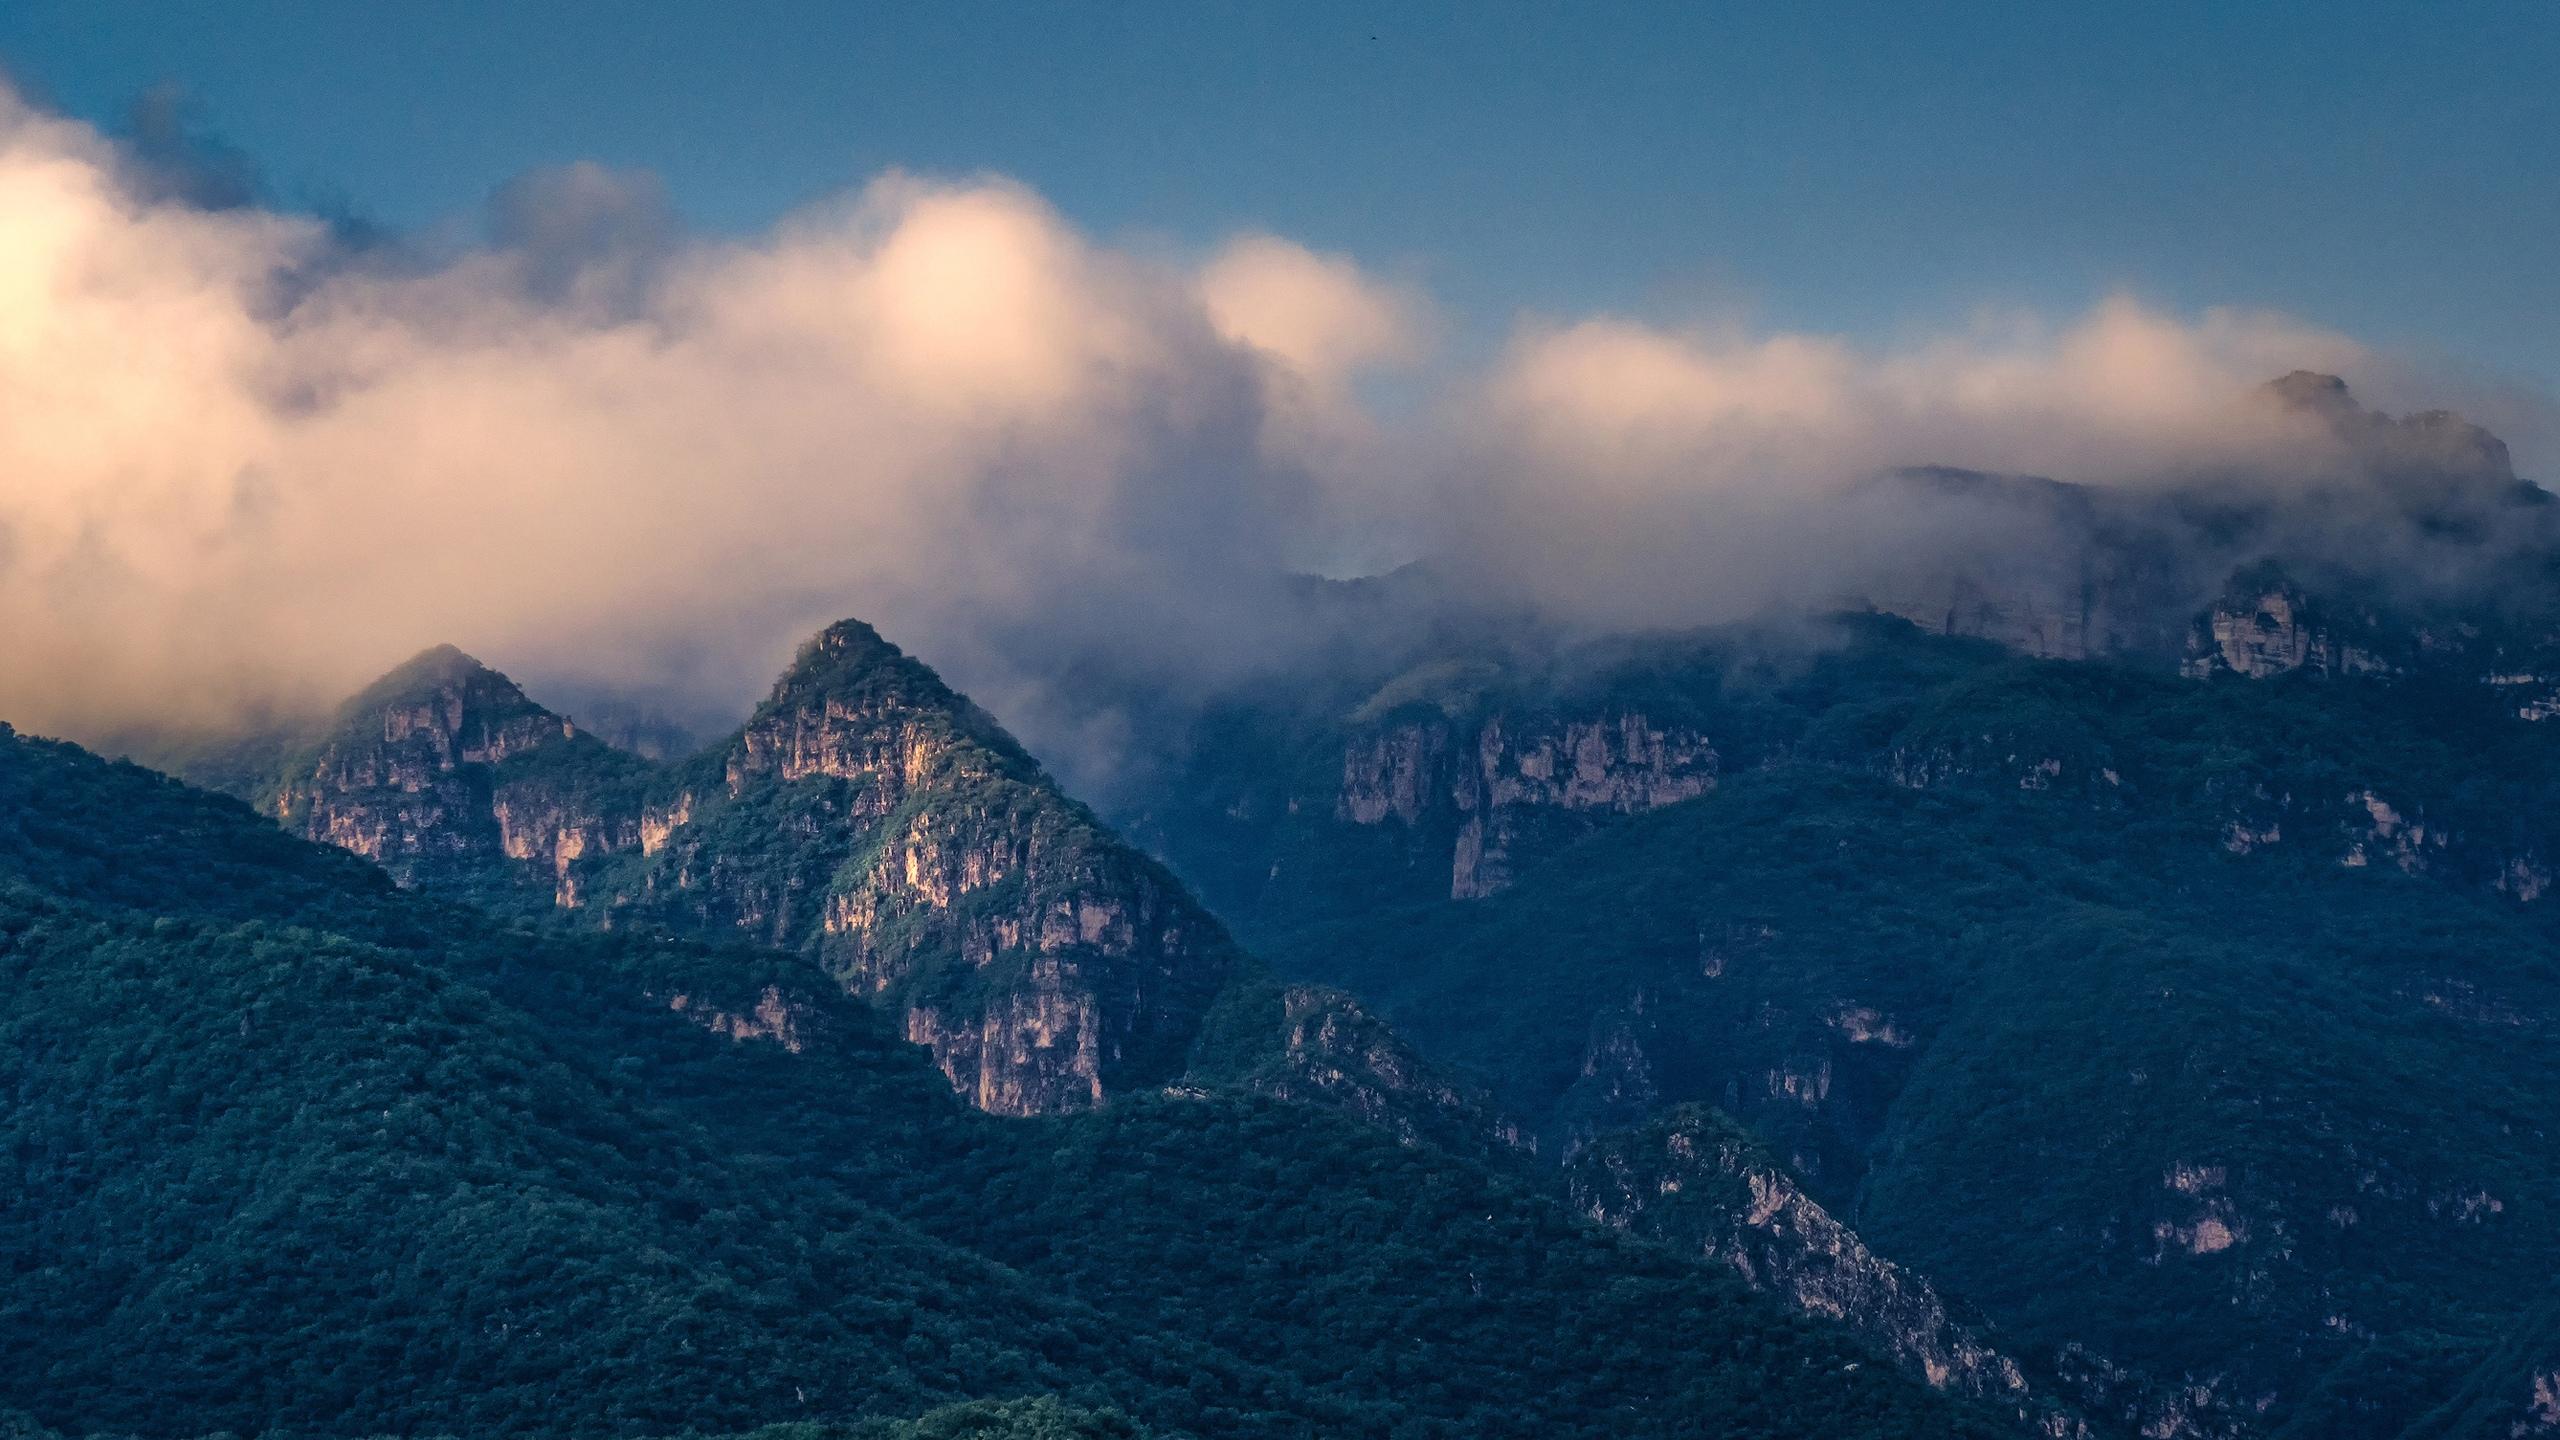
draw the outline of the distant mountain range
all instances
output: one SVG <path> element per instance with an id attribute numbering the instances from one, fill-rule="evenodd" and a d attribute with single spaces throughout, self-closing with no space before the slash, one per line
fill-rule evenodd
<path id="1" fill-rule="evenodd" d="M 1868 504 L 1908 506 L 1976 536 L 1968 543 L 1923 549 L 1918 567 L 1853 598 L 1938 633 L 1978 636 L 2039 656 L 2176 664 L 2188 674 L 2421 673 L 2494 680 L 2544 704 L 2559 694 L 2560 624 L 2560 510 L 2549 491 L 2515 475 L 2504 443 L 2447 411 L 2395 418 L 2362 408 L 2337 377 L 2298 372 L 2269 384 L 2264 400 L 2281 411 L 2311 416 L 2338 441 L 2339 469 L 2302 476 L 2210 472 L 2112 488 L 1933 467 L 1896 471 L 1867 487 Z"/>

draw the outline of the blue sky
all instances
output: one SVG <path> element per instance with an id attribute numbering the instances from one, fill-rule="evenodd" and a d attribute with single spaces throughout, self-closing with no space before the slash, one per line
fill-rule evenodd
<path id="1" fill-rule="evenodd" d="M 253 156 L 278 198 L 412 228 L 471 213 L 511 174 L 580 157 L 660 172 L 689 223 L 738 232 L 893 165 L 939 174 L 998 171 L 1031 183 L 1083 227 L 1122 242 L 1196 250 L 1237 229 L 1265 228 L 1420 283 L 1480 336 L 1524 312 L 1737 315 L 1760 325 L 1886 339 L 1998 304 L 2071 311 L 2118 289 L 2168 307 L 2264 306 L 2548 387 L 2560 373 L 2560 5 L 2547 0 L 2475 5 L 1438 5 L 635 3 L 225 4 L 18 0 L 0 9 L 0 64 L 43 103 L 112 128 L 148 86 L 182 85 L 205 127 Z"/>

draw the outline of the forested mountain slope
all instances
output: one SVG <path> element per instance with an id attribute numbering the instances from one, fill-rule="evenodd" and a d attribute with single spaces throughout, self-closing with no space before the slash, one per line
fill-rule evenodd
<path id="1" fill-rule="evenodd" d="M 587 937 L 516 927 L 407 891 L 356 858 L 290 839 L 244 807 L 60 745 L 0 735 L 0 971 L 10 994 L 1 1042 L 0 1406 L 63 1432 L 650 1435 L 918 1414 L 949 1401 L 1048 1393 L 1167 1435 L 1565 1435 L 1998 1433 L 1861 1350 L 1667 1249 L 1609 1235 L 1495 1173 L 1319 1110 L 1231 1093 L 1130 1094 L 1097 1115 L 1006 1121 L 963 1106 L 926 1059 L 805 956 L 624 933 Z"/>
<path id="2" fill-rule="evenodd" d="M 1505 1148 L 1517 1139 L 1473 1096 L 1451 1088 L 1341 993 L 1281 984 L 1242 955 L 1225 930 L 1159 862 L 1121 840 L 1072 799 L 985 713 L 863 623 L 845 620 L 812 639 L 739 732 L 682 762 L 656 763 L 614 749 L 528 698 L 512 681 L 449 646 L 423 653 L 354 697 L 324 726 L 178 766 L 251 802 L 293 832 L 367 856 L 400 882 L 510 915 L 772 945 L 811 956 L 843 988 L 884 1008 L 973 1104 L 998 1115 L 1067 1113 L 1182 1079 L 1245 1080 L 1272 1095 L 1327 1099 L 1414 1139 L 1426 1135 L 1462 1148 Z"/>
<path id="3" fill-rule="evenodd" d="M 1660 1145 L 1610 1133 L 1701 1101 L 1740 1116 L 1832 1217 L 1990 1322 L 2002 1345 L 2103 1413 L 2171 1434 L 2397 1434 L 2445 1401 L 2542 1299 L 2560 1265 L 2560 1174 L 2548 1164 L 2560 1087 L 2560 941 L 2546 895 L 2560 838 L 2560 739 L 2497 686 L 2409 679 L 2184 679 L 2157 669 L 2041 661 L 1867 617 L 1822 632 L 1750 630 L 1432 658 L 1348 703 L 1250 698 L 1204 722 L 1189 764 L 1128 817 L 1278 969 L 1358 992 L 1432 1057 L 1464 1067 L 1575 1164 L 1587 1145 L 1609 1146 L 1617 1173 L 1597 1199 L 1681 1178 Z M 2505 1361 L 2496 1403 L 2519 1404 L 2552 1356 Z"/>

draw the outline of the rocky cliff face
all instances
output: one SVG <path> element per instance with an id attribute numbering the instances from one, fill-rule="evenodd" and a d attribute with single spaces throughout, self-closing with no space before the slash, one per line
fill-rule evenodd
<path id="1" fill-rule="evenodd" d="M 999 1113 L 1050 1113 L 1098 1104 L 1111 1092 L 1179 1074 L 1193 1029 L 1235 959 L 1223 933 L 1138 854 L 1107 842 L 1071 818 L 1017 800 L 901 807 L 866 867 L 824 883 L 818 934 L 806 940 L 849 987 L 906 1008 L 909 1038 L 930 1047 L 952 1082 L 983 1108 Z"/>
<path id="2" fill-rule="evenodd" d="M 524 796 L 503 794 L 499 774 L 506 762 L 547 747 L 600 748 L 568 722 L 532 703 L 513 683 L 450 647 L 439 647 L 402 666 L 347 704 L 327 737 L 292 756 L 264 803 L 288 830 L 365 855 L 406 885 L 433 884 L 473 878 L 520 860 L 558 875 L 556 856 L 563 846 L 577 846 L 587 817 L 573 816 L 565 796 L 528 805 Z"/>
<path id="3" fill-rule="evenodd" d="M 1499 1113 L 1488 1097 L 1432 1068 L 1383 1022 L 1345 994 L 1319 986 L 1288 985 L 1280 992 L 1283 1044 L 1280 1060 L 1253 1079 L 1253 1087 L 1276 1098 L 1314 1102 L 1351 1113 L 1411 1144 L 1431 1141 L 1465 1154 L 1496 1152 L 1535 1153 L 1536 1140 Z"/>
<path id="4" fill-rule="evenodd" d="M 1582 829 L 1575 817 L 1633 813 L 1704 795 L 1717 783 L 1719 756 L 1704 734 L 1658 724 L 1642 712 L 1620 709 L 1585 716 L 1557 717 L 1498 712 L 1468 723 L 1442 716 L 1402 720 L 1356 734 L 1345 744 L 1334 814 L 1356 826 L 1396 825 L 1425 834 L 1444 828 L 1454 835 L 1448 857 L 1449 896 L 1465 900 L 1497 893 L 1510 883 L 1516 850 L 1524 843 L 1563 838 Z"/>
<path id="5" fill-rule="evenodd" d="M 657 923 L 730 934 L 815 954 L 852 990 L 902 1014 L 909 1038 L 929 1048 L 954 1087 L 990 1112 L 1031 1115 L 1088 1108 L 1125 1088 L 1162 1084 L 1180 1074 L 1198 1025 L 1239 957 L 1222 929 L 1153 861 L 1109 835 L 982 713 L 857 621 L 818 636 L 732 741 L 682 766 L 658 765 L 608 749 L 457 650 L 430 651 L 348 704 L 332 734 L 300 756 L 277 785 L 270 809 L 289 829 L 372 857 L 403 883 L 521 901 L 599 924 Z M 721 1020 L 725 1033 L 788 1036 L 787 1025 L 763 1014 Z"/>
<path id="6" fill-rule="evenodd" d="M 2378 655 L 2347 640 L 2309 614 L 2310 604 L 2297 586 L 2280 583 L 2218 601 L 2197 623 L 2181 672 L 2199 679 L 2227 673 L 2258 680 L 2302 669 L 2318 675 L 2383 674 L 2394 668 Z"/>
<path id="7" fill-rule="evenodd" d="M 1460 771 L 1452 795 L 1462 819 L 1452 864 L 1452 898 L 1475 898 L 1495 893 L 1510 883 L 1513 846 L 1540 818 L 1557 813 L 1600 811 L 1625 814 L 1695 798 L 1714 787 L 1719 759 L 1704 736 L 1660 729 L 1639 713 L 1619 713 L 1591 719 L 1510 728 L 1500 715 L 1487 722 L 1475 738 L 1475 766 Z"/>
<path id="8" fill-rule="evenodd" d="M 2544 1435 L 2560 1432 L 2560 1364 L 2534 1373 L 2528 1379 L 2523 1400 L 2519 1407 L 2521 1417 L 2512 1424 L 2511 1435 Z"/>
<path id="9" fill-rule="evenodd" d="M 1076 1112 L 1184 1077 L 1205 1020 L 1243 964 L 1226 932 L 1169 873 L 1068 800 L 996 723 L 866 626 L 846 621 L 815 638 L 744 727 L 724 745 L 672 766 L 613 750 L 533 702 L 506 678 L 447 647 L 418 658 L 349 703 L 328 736 L 301 752 L 275 786 L 270 810 L 291 830 L 371 857 L 408 885 L 452 891 L 501 908 L 550 911 L 574 922 L 730 934 L 815 955 L 848 990 L 894 1012 L 959 1093 L 993 1114 Z M 1435 1075 L 1379 1022 L 1340 993 L 1298 986 L 1237 1045 L 1252 1056 L 1240 1078 L 1269 1093 L 1343 1108 L 1403 1135 L 1502 1151 L 1528 1143 L 1478 1095 Z M 1617 774 L 1625 747 L 1661 744 L 1638 727 L 1583 747 L 1599 768 L 1586 774 L 1544 752 L 1527 758 L 1531 780 L 1604 804 L 1616 786 L 1650 783 Z M 738 1012 L 711 1011 L 680 995 L 669 1003 L 723 1034 L 797 1046 L 806 1020 L 783 996 Z"/>
<path id="10" fill-rule="evenodd" d="M 1161 1084 L 1180 1073 L 1198 1023 L 1238 958 L 1222 930 L 1151 860 L 1119 842 L 1058 790 L 991 720 L 869 629 L 850 621 L 819 635 L 721 757 L 721 787 L 711 796 L 681 790 L 647 815 L 657 848 L 612 874 L 615 904 L 711 893 L 736 922 L 818 955 L 848 988 L 904 1012 L 909 1038 L 927 1046 L 957 1089 L 996 1114 L 1052 1113 L 1088 1107 L 1127 1087 Z M 740 864 L 736 822 L 767 807 L 795 811 L 838 832 L 824 842 L 769 851 L 764 864 Z"/>
<path id="11" fill-rule="evenodd" d="M 795 1055 L 804 1051 L 818 1022 L 815 1008 L 784 995 L 778 987 L 768 985 L 760 991 L 753 1007 L 743 1011 L 721 1009 L 684 992 L 668 996 L 667 1007 L 716 1034 L 741 1043 L 752 1040 L 770 1042 Z"/>
<path id="12" fill-rule="evenodd" d="M 1779 1295 L 1800 1311 L 1845 1322 L 1938 1388 L 2027 1408 L 2030 1387 L 2019 1365 L 1954 1318 L 1929 1282 L 1874 1254 L 1854 1233 L 1803 1192 L 1746 1131 L 1710 1109 L 1684 1105 L 1637 1129 L 1604 1134 L 1582 1149 L 1568 1165 L 1568 1181 L 1575 1205 L 1599 1222 L 1653 1236 L 1732 1267 L 1756 1288 Z M 2056 1413 L 2054 1434 L 2070 1433 L 2077 1427 Z"/>
<path id="13" fill-rule="evenodd" d="M 2037 1353 L 2042 1368 L 2032 1374 L 1985 1329 L 1959 1318 L 1929 1278 L 1876 1252 L 1865 1238 L 1816 1200 L 1758 1136 L 1718 1109 L 1690 1102 L 1665 1109 L 1638 1124 L 1592 1136 L 1567 1156 L 1565 1174 L 1573 1204 L 1598 1221 L 1714 1259 L 1804 1313 L 1849 1324 L 1930 1385 L 1999 1404 L 2048 1436 L 2087 1436 L 2092 1415 L 2154 1440 L 2229 1440 L 2262 1433 L 2275 1396 L 2249 1388 L 2215 1367 L 2165 1377 L 2136 1372 L 2080 1344 Z M 2266 1283 L 2297 1228 L 2218 1163 L 2173 1162 L 2135 1214 L 2141 1267 L 2206 1267 L 2230 1272 L 2241 1289 Z M 2494 1218 L 2500 1197 L 2474 1192 L 2398 1199 L 2419 1202 L 2438 1224 L 2476 1226 Z M 2363 1216 L 2344 1206 L 2319 1219 L 2318 1228 L 2333 1234 L 2352 1231 Z M 2343 1299 L 2327 1323 L 2352 1336 L 2360 1323 Z M 2367 1206 L 2391 1205 L 2389 1182 L 2368 1176 Z M 2092 1255 L 2119 1248 L 2101 1231 L 2084 1237 Z M 1872 1023 L 1852 1009 L 1834 1017 L 1846 1029 L 1868 1028 Z"/>

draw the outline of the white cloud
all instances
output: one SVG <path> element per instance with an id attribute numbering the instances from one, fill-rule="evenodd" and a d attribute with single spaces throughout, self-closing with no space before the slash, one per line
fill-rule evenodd
<path id="1" fill-rule="evenodd" d="M 1237 237 L 1212 259 L 1199 276 L 1199 290 L 1213 325 L 1228 339 L 1264 351 L 1321 387 L 1339 386 L 1363 369 L 1417 361 L 1428 341 L 1429 305 L 1411 292 L 1379 282 L 1346 257 L 1320 255 L 1279 237 L 1257 234 Z"/>
<path id="2" fill-rule="evenodd" d="M 2134 482 L 2214 465 L 2319 462 L 2322 438 L 2247 401 L 2255 384 L 2292 367 L 2349 368 L 2373 359 L 2347 339 L 2263 315 L 2174 316 L 2117 299 L 2061 326 L 2013 317 L 1884 351 L 1813 335 L 1682 332 L 1615 317 L 1525 327 L 1484 371 L 1427 370 L 1437 402 L 1390 420 L 1363 407 L 1361 376 L 1427 364 L 1436 322 L 1426 297 L 1275 236 L 1245 235 L 1191 271 L 1092 242 L 1018 184 L 890 176 L 742 243 L 686 238 L 653 180 L 580 165 L 524 178 L 499 195 L 489 244 L 426 263 L 344 253 L 318 224 L 253 209 L 201 210 L 164 197 L 94 132 L 0 98 L 0 716 L 39 730 L 223 721 L 262 707 L 330 700 L 415 648 L 449 639 L 523 673 L 742 704 L 809 628 L 849 613 L 869 618 L 1017 716 L 1037 710 L 1048 656 L 1111 651 L 1193 671 L 1256 663 L 1258 582 L 1295 565 L 1386 564 L 1428 547 L 1558 606 L 1621 621 L 1706 619 L 1782 592 L 1803 572 L 1852 562 L 1803 501 L 1883 465 L 1930 461 Z"/>
<path id="3" fill-rule="evenodd" d="M 1040 613 L 1064 592 L 1178 616 L 1203 566 L 1276 565 L 1304 501 L 1303 483 L 1262 446 L 1264 366 L 1214 330 L 1187 276 L 1089 245 L 1032 194 L 1000 181 L 938 184 L 893 175 L 747 245 L 619 245 L 616 225 L 650 222 L 645 185 L 583 167 L 509 193 L 504 227 L 522 241 L 418 271 L 331 263 L 317 226 L 250 211 L 209 213 L 143 198 L 110 148 L 82 128 L 14 109 L 0 125 L 0 608 L 0 713 L 41 728 L 225 714 L 243 705 L 331 696 L 407 650 L 446 637 L 539 673 L 635 674 L 657 666 L 733 697 L 757 684 L 805 626 L 860 611 L 924 644 L 966 647 L 970 626 Z M 587 281 L 614 268 L 611 304 Z"/>

